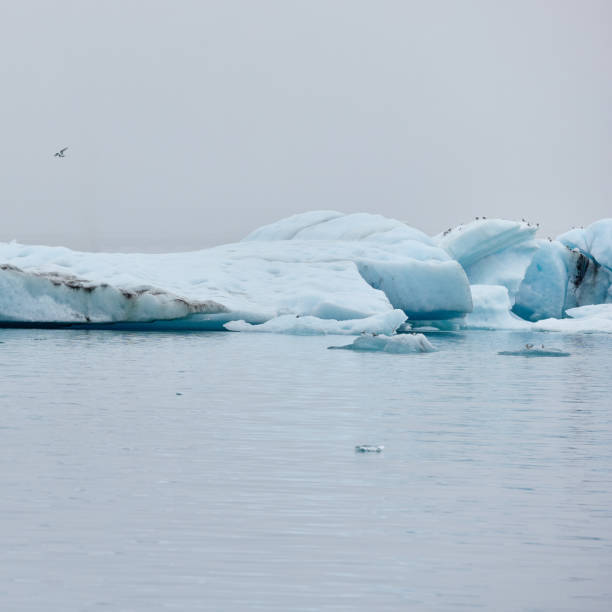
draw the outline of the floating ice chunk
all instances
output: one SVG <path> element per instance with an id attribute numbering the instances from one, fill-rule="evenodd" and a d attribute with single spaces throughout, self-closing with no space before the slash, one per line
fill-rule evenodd
<path id="1" fill-rule="evenodd" d="M 467 315 L 465 319 L 464 327 L 468 329 L 528 329 L 533 325 L 510 312 L 511 306 L 507 288 L 499 285 L 472 285 L 471 289 L 474 308 L 472 312 Z"/>
<path id="2" fill-rule="evenodd" d="M 579 319 L 558 319 L 552 318 L 541 320 L 535 323 L 532 329 L 536 331 L 558 332 L 565 333 L 612 333 L 612 321 L 609 319 L 593 317 Z"/>
<path id="3" fill-rule="evenodd" d="M 498 352 L 498 355 L 533 357 L 563 357 L 570 356 L 570 353 L 559 350 L 561 349 L 551 348 L 545 348 L 542 344 L 539 348 L 531 344 L 527 344 L 525 348 L 515 351 L 504 351 Z"/>
<path id="4" fill-rule="evenodd" d="M 332 346 L 327 348 L 361 351 L 379 351 L 398 354 L 407 353 L 423 353 L 436 351 L 434 347 L 423 334 L 400 334 L 391 336 L 383 335 L 370 335 L 366 334 L 358 337 L 354 340 L 352 344 L 341 346 Z"/>
<path id="5" fill-rule="evenodd" d="M 233 321 L 225 324 L 225 328 L 231 331 L 279 333 L 301 335 L 356 335 L 364 333 L 391 334 L 406 320 L 406 314 L 397 309 L 388 312 L 360 319 L 339 321 L 330 319 L 321 319 L 311 316 L 284 315 L 271 319 L 262 324 L 253 325 L 244 321 Z"/>
<path id="6" fill-rule="evenodd" d="M 570 309 L 566 312 L 570 318 L 558 319 L 553 318 L 542 320 L 534 324 L 533 329 L 539 331 L 553 331 L 567 333 L 612 333 L 612 304 L 600 304 L 598 305 L 590 305 Z"/>
<path id="7" fill-rule="evenodd" d="M 608 319 L 612 321 L 612 303 L 607 303 L 603 304 L 589 305 L 568 309 L 567 312 L 568 316 L 575 319 L 592 318 Z"/>
<path id="8" fill-rule="evenodd" d="M 358 261 L 357 265 L 361 275 L 372 287 L 383 291 L 393 306 L 404 311 L 410 319 L 424 320 L 445 319 L 461 316 L 472 310 L 472 300 L 468 280 L 461 266 L 452 260 L 447 262 L 406 260 L 400 263 L 392 263 L 369 261 Z"/>
<path id="9" fill-rule="evenodd" d="M 538 229 L 525 223 L 496 219 L 474 221 L 468 224 L 459 226 L 436 237 L 437 244 L 446 250 L 452 258 L 456 260 L 466 269 L 473 265 L 479 260 L 524 242 L 531 240 Z"/>
<path id="10" fill-rule="evenodd" d="M 355 445 L 355 452 L 366 453 L 379 453 L 383 451 L 384 447 L 383 445 Z"/>

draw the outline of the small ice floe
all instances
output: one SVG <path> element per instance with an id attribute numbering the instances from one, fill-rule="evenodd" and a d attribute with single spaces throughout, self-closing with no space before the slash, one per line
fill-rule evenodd
<path id="1" fill-rule="evenodd" d="M 339 349 L 361 351 L 380 351 L 390 353 L 423 353 L 435 351 L 434 347 L 423 334 L 400 334 L 391 336 L 374 334 L 363 334 L 355 339 L 351 344 L 339 346 L 330 346 L 329 349 Z"/>
<path id="2" fill-rule="evenodd" d="M 520 356 L 531 357 L 565 357 L 570 355 L 570 353 L 559 350 L 561 349 L 551 348 L 547 348 L 542 344 L 538 347 L 531 343 L 527 343 L 524 348 L 516 351 L 504 351 L 498 352 L 498 355 Z"/>
<path id="3" fill-rule="evenodd" d="M 384 447 L 383 445 L 355 445 L 355 452 L 366 453 L 379 453 L 383 451 Z"/>

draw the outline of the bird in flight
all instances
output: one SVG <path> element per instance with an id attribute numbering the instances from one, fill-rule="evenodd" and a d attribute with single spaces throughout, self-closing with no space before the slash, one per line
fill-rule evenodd
<path id="1" fill-rule="evenodd" d="M 62 158 L 65 157 L 65 151 L 69 148 L 67 147 L 66 147 L 55 153 L 54 156 L 54 157 L 58 157 Z"/>

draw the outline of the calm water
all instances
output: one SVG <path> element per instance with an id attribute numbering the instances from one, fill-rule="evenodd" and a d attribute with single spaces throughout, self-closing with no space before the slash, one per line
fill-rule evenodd
<path id="1" fill-rule="evenodd" d="M 612 337 L 480 332 L 429 336 L 440 352 L 424 355 L 363 354 L 324 349 L 351 339 L 250 334 L 155 334 L 58 330 L 0 330 L 0 451 L 2 486 L 0 500 L 0 608 L 5 612 L 204 610 L 528 610 L 581 611 L 612 610 Z M 533 340 L 571 352 L 567 358 L 521 358 L 496 355 Z M 354 444 L 385 444 L 382 454 L 355 454 Z"/>

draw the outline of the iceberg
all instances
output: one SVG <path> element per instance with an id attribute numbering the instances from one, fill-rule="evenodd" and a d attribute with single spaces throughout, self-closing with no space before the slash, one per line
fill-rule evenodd
<path id="1" fill-rule="evenodd" d="M 449 310 L 463 313 L 472 309 L 468 281 L 460 267 L 426 235 L 395 220 L 368 214 L 345 215 L 331 211 L 316 211 L 284 220 L 256 231 L 241 242 L 188 253 L 158 254 L 119 254 L 75 252 L 65 248 L 21 245 L 17 243 L 0 244 L 0 322 L 19 322 L 70 324 L 129 325 L 141 329 L 223 329 L 227 322 L 242 320 L 251 326 L 286 315 L 308 316 L 338 321 L 363 319 L 401 309 L 389 297 L 410 309 L 411 314 L 429 318 Z M 462 296 L 446 308 L 444 303 L 450 295 Z M 377 271 L 375 282 L 365 273 L 365 269 Z M 394 283 L 407 283 L 406 287 L 395 287 Z M 407 302 L 407 288 L 413 294 Z M 384 332 L 388 327 L 384 326 L 375 331 Z"/>
<path id="2" fill-rule="evenodd" d="M 580 252 L 577 248 L 571 249 L 559 241 L 541 241 L 540 246 L 530 263 L 515 299 L 514 312 L 523 318 L 532 321 L 550 318 L 561 319 L 569 308 L 608 301 L 612 277 L 611 272 Z"/>
<path id="3" fill-rule="evenodd" d="M 391 334 L 401 325 L 401 331 L 432 326 L 438 329 L 525 329 L 538 322 L 538 329 L 606 329 L 608 318 L 600 316 L 571 316 L 576 307 L 612 303 L 612 219 L 603 219 L 584 229 L 573 229 L 552 242 L 535 239 L 536 227 L 528 223 L 496 219 L 480 219 L 432 237 L 400 221 L 375 214 L 322 210 L 295 215 L 256 229 L 240 242 L 192 252 L 164 254 L 81 253 L 64 248 L 0 243 L 0 325 L 53 325 L 102 326 L 127 329 L 231 330 L 292 333 Z"/>
<path id="4" fill-rule="evenodd" d="M 356 338 L 351 344 L 340 346 L 330 346 L 329 349 L 335 349 L 361 351 L 377 351 L 396 354 L 423 353 L 436 351 L 434 347 L 422 333 L 416 334 L 399 334 L 391 336 L 385 335 L 362 335 Z"/>

